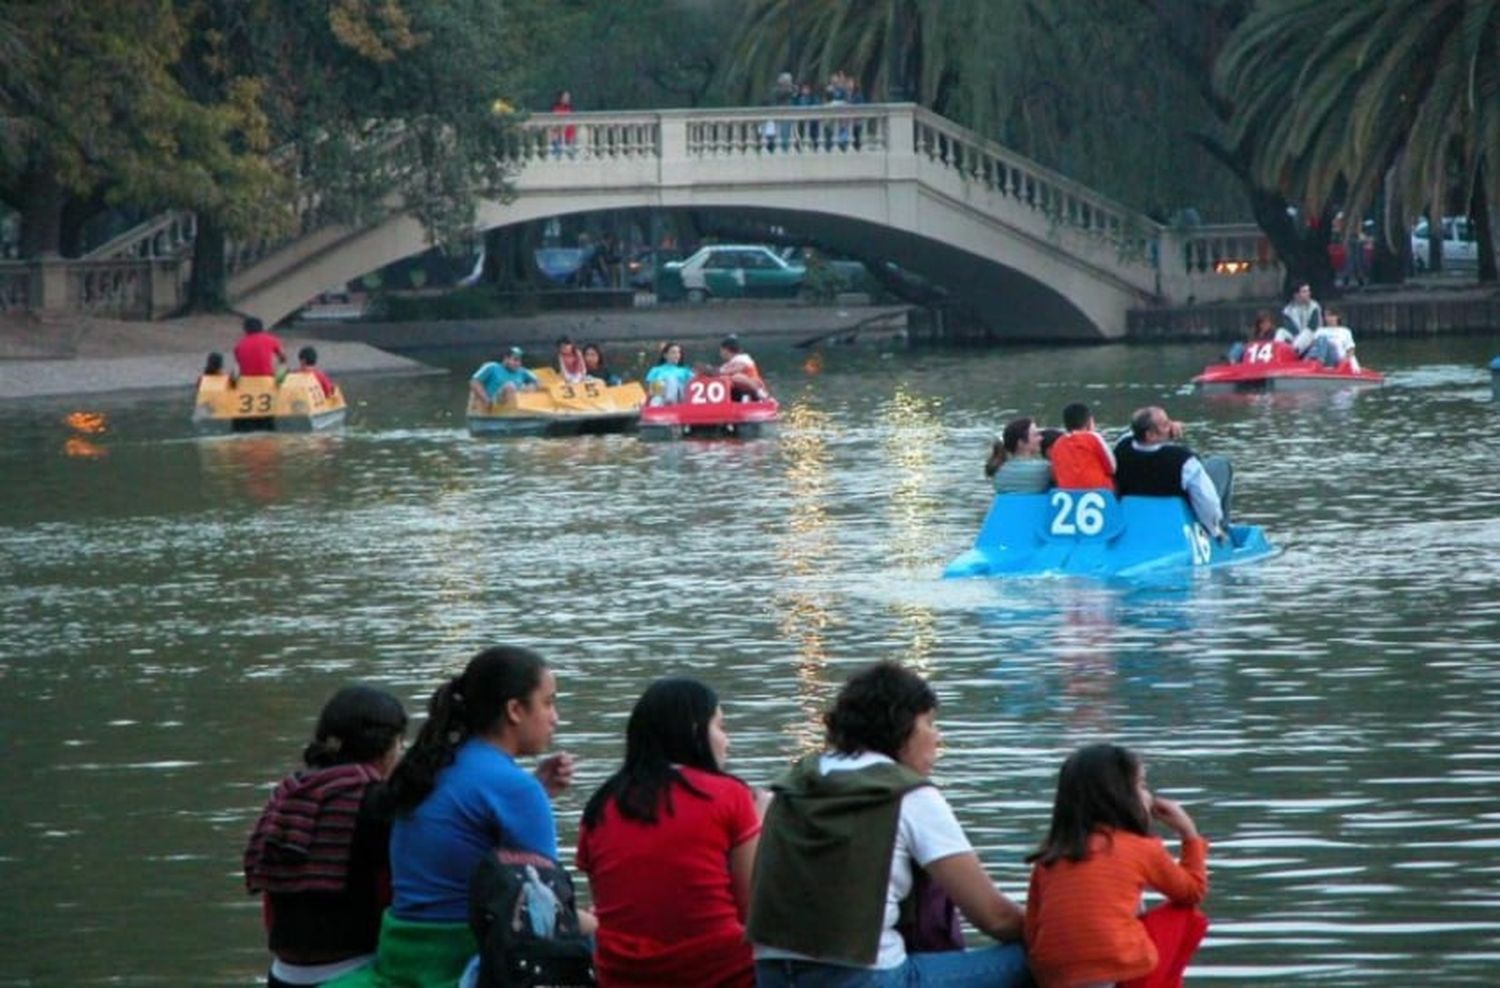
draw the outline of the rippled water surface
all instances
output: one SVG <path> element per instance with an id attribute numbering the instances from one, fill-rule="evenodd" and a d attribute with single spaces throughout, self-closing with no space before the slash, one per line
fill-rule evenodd
<path id="1" fill-rule="evenodd" d="M 558 805 L 564 841 L 571 846 L 583 798 L 616 761 L 630 703 L 653 675 L 691 671 L 724 696 L 738 771 L 758 782 L 818 738 L 814 716 L 851 668 L 878 657 L 909 661 L 936 682 L 947 744 L 938 776 L 994 875 L 1012 895 L 1024 892 L 1024 855 L 1044 831 L 1056 768 L 1075 745 L 1107 736 L 1145 751 L 1156 786 L 1185 801 L 1212 842 L 1211 933 L 1192 970 L 1192 981 L 1358 985 L 1494 984 L 1500 977 L 1500 421 L 1484 368 L 1500 339 L 1362 343 L 1365 363 L 1390 372 L 1386 388 L 1358 393 L 1203 399 L 1183 384 L 1213 353 L 1205 347 L 921 352 L 831 351 L 815 376 L 792 350 L 762 352 L 788 414 L 780 438 L 748 444 L 645 445 L 630 437 L 484 442 L 462 429 L 463 375 L 347 382 L 355 408 L 342 435 L 191 438 L 187 395 L 0 410 L 0 984 L 251 984 L 265 969 L 257 903 L 243 893 L 238 855 L 270 784 L 295 762 L 323 698 L 356 677 L 389 685 L 417 712 L 434 686 L 483 644 L 515 641 L 539 647 L 560 671 L 563 747 L 579 755 L 582 784 Z M 989 500 L 979 469 L 991 437 L 1018 410 L 1052 420 L 1076 397 L 1118 426 L 1138 404 L 1164 402 L 1199 448 L 1229 454 L 1238 466 L 1237 512 L 1286 548 L 1273 561 L 1166 586 L 938 580 L 942 564 L 970 542 Z"/>

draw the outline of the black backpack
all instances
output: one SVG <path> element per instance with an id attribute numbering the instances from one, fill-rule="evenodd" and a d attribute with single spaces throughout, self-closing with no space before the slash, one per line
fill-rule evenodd
<path id="1" fill-rule="evenodd" d="M 572 880 L 560 864 L 543 855 L 503 847 L 482 859 L 470 881 L 469 921 L 480 950 L 479 988 L 540 988 L 544 986 L 595 986 L 591 941 L 580 933 Z M 538 934 L 533 925 L 538 922 L 552 927 L 550 935 Z"/>

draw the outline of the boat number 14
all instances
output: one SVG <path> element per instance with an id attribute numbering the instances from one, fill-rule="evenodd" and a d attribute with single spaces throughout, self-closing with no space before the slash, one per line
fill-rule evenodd
<path id="1" fill-rule="evenodd" d="M 1050 503 L 1054 511 L 1049 531 L 1053 536 L 1096 536 L 1104 529 L 1106 519 L 1105 512 L 1107 503 L 1103 495 L 1096 491 L 1087 491 L 1075 497 L 1074 492 L 1058 489 L 1051 494 Z"/>

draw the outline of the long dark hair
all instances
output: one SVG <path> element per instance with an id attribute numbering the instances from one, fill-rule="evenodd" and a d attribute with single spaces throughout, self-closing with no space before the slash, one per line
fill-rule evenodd
<path id="1" fill-rule="evenodd" d="M 1000 439 L 994 442 L 990 456 L 984 467 L 985 477 L 993 477 L 1007 460 L 1015 454 L 1021 443 L 1028 439 L 1035 420 L 1029 417 L 1021 417 L 1007 423 Z"/>
<path id="2" fill-rule="evenodd" d="M 838 694 L 831 709 L 824 716 L 829 746 L 841 753 L 877 752 L 896 760 L 912 732 L 918 716 L 936 709 L 937 697 L 922 676 L 894 662 L 885 661 L 864 668 L 850 677 Z"/>
<path id="3" fill-rule="evenodd" d="M 717 695 L 709 686 L 689 677 L 669 677 L 652 682 L 636 703 L 627 722 L 625 764 L 599 787 L 586 805 L 582 824 L 591 827 L 598 823 L 611 798 L 622 817 L 650 824 L 655 823 L 662 807 L 671 815 L 673 782 L 699 798 L 710 798 L 691 784 L 678 769 L 681 765 L 714 774 L 725 774 L 716 761 L 709 739 L 709 726 L 720 704 Z"/>
<path id="4" fill-rule="evenodd" d="M 408 720 L 401 702 L 391 694 L 375 687 L 359 684 L 340 689 L 323 706 L 315 729 L 314 740 L 304 748 L 303 761 L 308 768 L 318 769 L 344 764 L 355 764 L 377 760 L 386 754 L 398 737 L 404 734 Z"/>
<path id="5" fill-rule="evenodd" d="M 1025 860 L 1046 866 L 1060 860 L 1083 861 L 1087 856 L 1090 836 L 1101 828 L 1116 829 L 1144 836 L 1149 833 L 1151 819 L 1136 790 L 1142 764 L 1138 755 L 1123 747 L 1106 743 L 1083 747 L 1069 756 L 1060 769 L 1055 802 L 1049 832 L 1039 848 Z"/>
<path id="6" fill-rule="evenodd" d="M 503 721 L 509 701 L 520 700 L 524 705 L 540 684 L 546 663 L 532 650 L 513 645 L 489 648 L 472 657 L 463 673 L 448 680 L 434 692 L 428 706 L 428 717 L 416 739 L 392 774 L 389 784 L 393 806 L 398 814 L 414 810 L 432 792 L 440 771 L 453 761 L 457 748 L 471 737 L 489 734 Z"/>

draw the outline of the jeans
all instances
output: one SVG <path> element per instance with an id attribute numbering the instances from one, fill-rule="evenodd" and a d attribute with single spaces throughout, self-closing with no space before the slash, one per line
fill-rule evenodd
<path id="1" fill-rule="evenodd" d="M 1024 988 L 1033 984 L 1022 947 L 1016 943 L 962 951 L 910 954 L 901 966 L 885 969 L 861 968 L 794 960 L 758 960 L 755 966 L 756 988 L 926 988 L 931 985 L 954 988 Z"/>

